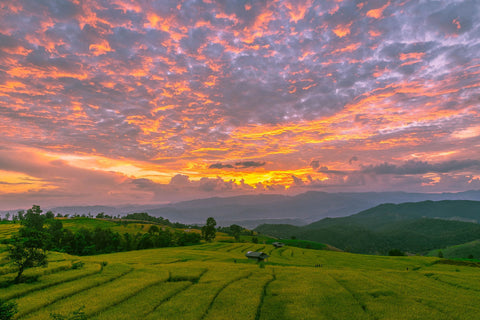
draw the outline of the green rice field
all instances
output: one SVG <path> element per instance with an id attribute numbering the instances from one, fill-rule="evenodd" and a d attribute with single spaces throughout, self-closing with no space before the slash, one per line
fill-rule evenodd
<path id="1" fill-rule="evenodd" d="M 143 250 L 93 256 L 79 257 L 53 252 L 49 254 L 49 267 L 28 269 L 26 275 L 38 275 L 38 281 L 0 288 L 0 299 L 15 301 L 19 308 L 15 319 L 52 319 L 53 314 L 69 316 L 76 310 L 81 310 L 90 319 L 276 319 L 480 319 L 480 268 L 439 263 L 440 259 L 433 257 L 383 257 L 290 247 L 276 248 L 267 244 L 213 242 L 194 246 Z M 3 251 L 0 255 L 0 282 L 11 280 L 15 275 L 14 270 L 8 265 Z M 262 251 L 270 255 L 267 262 L 259 264 L 255 261 L 246 259 L 245 254 L 249 250 Z"/>

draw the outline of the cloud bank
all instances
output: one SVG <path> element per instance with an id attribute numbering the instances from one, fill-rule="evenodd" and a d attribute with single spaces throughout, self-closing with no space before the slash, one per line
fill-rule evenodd
<path id="1" fill-rule="evenodd" d="M 0 3 L 0 151 L 4 157 L 0 162 L 0 198 L 7 208 L 39 200 L 93 202 L 159 202 L 217 194 L 234 194 L 244 192 L 295 192 L 298 188 L 321 187 L 330 190 L 380 190 L 459 191 L 478 187 L 480 152 L 480 78 L 480 4 L 475 1 L 388 1 L 304 1 L 141 1 L 119 0 L 51 1 L 19 0 Z"/>

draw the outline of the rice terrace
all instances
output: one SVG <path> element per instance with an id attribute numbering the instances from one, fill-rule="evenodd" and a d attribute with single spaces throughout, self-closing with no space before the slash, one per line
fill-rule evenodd
<path id="1" fill-rule="evenodd" d="M 48 253 L 48 266 L 27 269 L 24 276 L 36 278 L 30 283 L 20 283 L 2 287 L 0 291 L 0 300 L 16 303 L 18 311 L 14 319 L 271 319 L 477 319 L 480 312 L 480 270 L 475 262 L 458 262 L 431 257 L 410 256 L 396 257 L 365 255 L 342 252 L 301 248 L 287 245 L 279 248 L 269 244 L 246 242 L 234 243 L 229 236 L 218 234 L 219 241 L 188 246 L 140 250 L 87 256 L 77 256 L 52 251 Z M 4 283 L 15 277 L 15 270 L 6 260 L 6 246 L 2 244 L 0 282 Z M 259 262 L 247 259 L 244 254 L 249 251 L 263 252 L 268 255 L 267 261 Z M 4 240 L 18 229 L 11 223 L 0 224 L 0 235 Z M 76 312 L 85 318 L 76 318 Z M 70 224 L 75 224 L 72 218 Z"/>

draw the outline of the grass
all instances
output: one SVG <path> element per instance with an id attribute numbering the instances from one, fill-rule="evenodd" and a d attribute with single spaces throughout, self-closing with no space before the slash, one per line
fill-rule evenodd
<path id="1" fill-rule="evenodd" d="M 269 320 L 298 319 L 477 319 L 480 312 L 480 268 L 464 265 L 435 263 L 440 259 L 433 257 L 393 257 L 364 255 L 288 246 L 276 249 L 270 244 L 214 242 L 195 246 L 155 249 L 80 257 L 59 253 L 49 253 L 49 267 L 28 269 L 28 274 L 38 276 L 37 282 L 14 285 L 0 289 L 0 299 L 17 302 L 19 312 L 16 319 L 51 319 L 51 313 L 66 315 L 81 307 L 89 319 L 180 319 L 184 320 L 235 319 Z M 254 261 L 246 259 L 244 252 L 261 250 L 271 255 L 263 268 Z M 9 279 L 15 274 L 0 254 L 0 279 Z M 72 264 L 79 261 L 85 264 L 80 268 L 72 269 Z"/>
<path id="2" fill-rule="evenodd" d="M 443 249 L 439 249 L 430 251 L 427 255 L 430 256 L 435 256 L 435 257 L 439 256 L 439 252 L 441 251 L 444 258 L 453 259 L 470 259 L 470 260 L 474 259 L 479 260 L 480 258 L 480 240 L 477 240 L 463 244 L 448 247 Z"/>
<path id="3" fill-rule="evenodd" d="M 47 288 L 43 290 L 38 290 L 17 299 L 16 300 L 19 311 L 18 318 L 26 317 L 32 319 L 49 319 L 49 312 L 57 312 L 75 310 L 76 302 L 71 303 L 69 297 L 81 295 L 86 291 L 93 288 L 103 288 L 108 283 L 112 281 L 117 280 L 129 273 L 133 270 L 130 266 L 118 264 L 108 265 L 99 273 L 87 277 L 72 281 L 62 283 L 58 285 Z M 95 295 L 87 299 L 94 299 Z M 67 300 L 67 305 L 64 304 Z M 96 292 L 94 290 L 90 292 Z"/>

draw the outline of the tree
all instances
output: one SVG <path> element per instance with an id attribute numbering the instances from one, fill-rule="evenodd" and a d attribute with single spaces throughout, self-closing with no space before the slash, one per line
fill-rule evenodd
<path id="1" fill-rule="evenodd" d="M 240 239 L 240 233 L 242 232 L 243 228 L 241 226 L 234 224 L 232 224 L 229 228 L 231 233 L 234 237 L 236 241 L 239 241 Z"/>
<path id="2" fill-rule="evenodd" d="M 2 300 L 0 300 L 0 320 L 9 320 L 13 318 L 13 317 L 17 312 L 17 305 L 15 302 L 11 302 Z"/>
<path id="3" fill-rule="evenodd" d="M 389 256 L 405 256 L 405 253 L 398 249 L 392 249 L 388 252 Z"/>
<path id="4" fill-rule="evenodd" d="M 12 237 L 9 248 L 9 252 L 8 256 L 14 265 L 18 268 L 18 272 L 14 282 L 17 283 L 21 282 L 23 271 L 28 268 L 47 265 L 47 255 L 46 250 L 48 243 L 48 235 L 43 228 L 45 217 L 41 215 L 42 211 L 39 206 L 34 205 L 31 209 L 27 210 L 18 233 Z"/>
<path id="5" fill-rule="evenodd" d="M 211 242 L 216 236 L 216 228 L 215 230 L 216 223 L 215 219 L 213 217 L 209 217 L 208 219 L 207 217 L 206 225 L 203 226 L 201 230 L 202 236 L 202 238 L 209 242 Z"/>
<path id="6" fill-rule="evenodd" d="M 51 219 L 53 220 L 55 216 L 53 212 L 51 211 L 47 211 L 45 215 L 45 218 L 50 220 Z"/>
<path id="7" fill-rule="evenodd" d="M 158 226 L 154 225 L 150 226 L 150 227 L 148 231 L 148 233 L 155 234 L 155 233 L 159 233 L 159 229 Z"/>
<path id="8" fill-rule="evenodd" d="M 17 306 L 15 302 L 9 302 L 2 300 L 0 300 L 0 320 L 9 320 L 13 318 L 13 317 L 17 312 Z"/>

